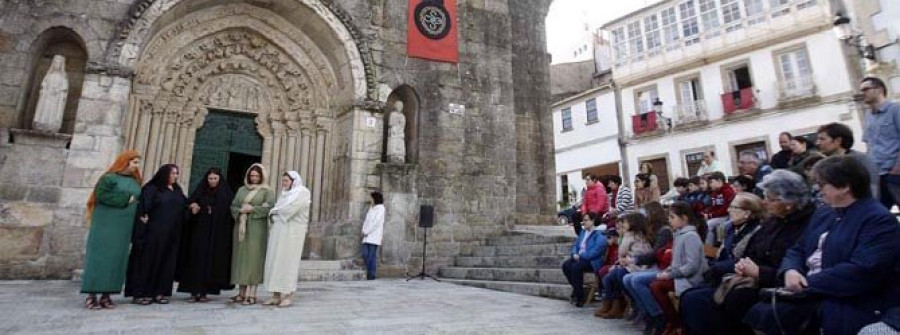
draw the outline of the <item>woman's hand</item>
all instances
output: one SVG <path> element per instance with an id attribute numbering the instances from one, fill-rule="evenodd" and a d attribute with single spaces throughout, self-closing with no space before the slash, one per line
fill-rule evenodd
<path id="1" fill-rule="evenodd" d="M 137 202 L 137 198 L 135 196 L 131 195 L 129 199 L 128 204 L 131 204 Z"/>
<path id="2" fill-rule="evenodd" d="M 247 214 L 252 212 L 254 208 L 252 205 L 248 204 L 245 204 L 242 206 L 241 213 Z"/>
<path id="3" fill-rule="evenodd" d="M 142 223 L 147 224 L 149 221 L 149 216 L 146 214 L 143 215 L 139 217 L 139 218 Z"/>
<path id="4" fill-rule="evenodd" d="M 198 214 L 200 210 L 200 206 L 196 203 L 191 203 L 189 206 L 189 208 L 192 214 Z"/>
<path id="5" fill-rule="evenodd" d="M 800 292 L 809 285 L 808 284 L 807 280 L 802 274 L 797 271 L 792 269 L 793 270 L 788 270 L 785 274 L 785 288 L 790 291 L 795 292 Z"/>
<path id="6" fill-rule="evenodd" d="M 742 276 L 755 278 L 759 278 L 759 266 L 749 258 L 745 257 L 738 261 L 735 266 L 735 272 Z"/>
<path id="7" fill-rule="evenodd" d="M 659 272 L 656 276 L 657 279 L 660 280 L 666 280 L 671 279 L 671 275 L 666 271 L 662 271 L 664 272 Z"/>

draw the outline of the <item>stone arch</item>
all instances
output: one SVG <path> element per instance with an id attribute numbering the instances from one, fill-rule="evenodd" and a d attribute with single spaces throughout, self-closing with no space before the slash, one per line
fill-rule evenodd
<path id="1" fill-rule="evenodd" d="M 43 78 L 46 74 L 53 56 L 59 54 L 66 58 L 66 71 L 69 83 L 69 87 L 63 119 L 61 133 L 73 133 L 78 106 L 81 96 L 89 54 L 85 42 L 79 34 L 69 27 L 55 26 L 47 29 L 37 36 L 30 49 L 31 61 L 29 68 L 29 76 L 24 85 L 23 96 L 18 122 L 18 126 L 23 129 L 31 128 Z"/>
<path id="2" fill-rule="evenodd" d="M 268 12 L 279 14 L 268 17 L 284 20 L 289 27 L 302 27 L 316 32 L 316 39 L 310 45 L 328 46 L 328 54 L 334 56 L 331 60 L 332 68 L 340 69 L 341 88 L 352 91 L 352 101 L 347 101 L 346 105 L 363 105 L 368 101 L 374 101 L 378 98 L 375 86 L 375 68 L 368 45 L 359 30 L 352 24 L 350 16 L 331 0 L 271 0 L 257 6 L 244 5 L 259 8 L 265 7 Z M 157 35 L 161 26 L 167 26 L 178 20 L 178 16 L 191 11 L 201 11 L 205 8 L 219 6 L 214 3 L 189 0 L 140 0 L 133 4 L 126 19 L 120 25 L 117 35 L 108 46 L 105 61 L 112 68 L 120 69 L 125 72 L 133 71 L 150 38 Z M 239 1 L 224 1 L 227 3 Z"/>
<path id="3" fill-rule="evenodd" d="M 123 54 L 120 60 L 134 72 L 130 107 L 125 120 L 126 146 L 143 152 L 148 170 L 164 163 L 173 162 L 182 166 L 182 184 L 191 174 L 195 134 L 202 127 L 210 109 L 222 109 L 254 116 L 257 130 L 263 139 L 262 163 L 277 175 L 288 169 L 298 169 L 313 194 L 311 220 L 318 220 L 323 214 L 322 199 L 329 199 L 330 188 L 325 187 L 333 173 L 333 126 L 336 115 L 350 107 L 359 96 L 358 81 L 339 66 L 334 65 L 334 46 L 320 46 L 301 29 L 270 10 L 246 4 L 227 4 L 207 7 L 169 19 L 164 15 L 158 15 L 160 27 L 152 26 L 153 35 L 141 46 L 140 53 L 132 60 Z M 278 178 L 272 178 L 269 185 L 275 188 Z"/>
<path id="4" fill-rule="evenodd" d="M 383 138 L 387 139 L 387 134 L 389 126 L 388 121 L 395 101 L 400 101 L 404 103 L 402 112 L 406 119 L 405 141 L 406 143 L 406 164 L 418 164 L 418 159 L 420 112 L 420 102 L 419 95 L 411 85 L 403 84 L 393 90 L 388 96 L 385 109 L 384 118 L 384 127 Z M 387 162 L 386 151 L 387 142 L 385 139 L 384 144 L 382 161 Z"/>

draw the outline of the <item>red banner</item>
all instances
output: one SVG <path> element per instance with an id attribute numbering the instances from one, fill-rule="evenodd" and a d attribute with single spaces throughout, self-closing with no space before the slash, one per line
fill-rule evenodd
<path id="1" fill-rule="evenodd" d="M 413 57 L 445 62 L 458 63 L 457 8 L 457 0 L 409 0 L 408 27 L 408 56 Z"/>

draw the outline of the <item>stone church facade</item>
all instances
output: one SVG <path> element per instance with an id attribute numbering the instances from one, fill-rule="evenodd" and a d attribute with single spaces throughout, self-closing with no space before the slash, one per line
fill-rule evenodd
<path id="1" fill-rule="evenodd" d="M 84 206 L 94 184 L 119 151 L 132 148 L 142 153 L 145 181 L 161 164 L 176 163 L 182 168 L 180 184 L 193 185 L 211 165 L 222 168 L 234 183 L 251 162 L 262 162 L 274 177 L 288 170 L 298 170 L 314 196 L 305 259 L 348 260 L 358 256 L 361 223 L 371 190 L 384 191 L 388 210 L 382 258 L 385 275 L 399 275 L 420 265 L 422 230 L 416 226 L 420 204 L 434 205 L 436 225 L 429 233 L 429 267 L 451 264 L 453 257 L 516 224 L 549 224 L 554 222 L 552 132 L 549 110 L 549 57 L 545 49 L 544 20 L 550 0 L 459 0 L 458 8 L 460 62 L 453 65 L 406 57 L 407 0 L 11 0 L 0 2 L 0 278 L 65 278 L 82 265 L 86 230 Z M 56 135 L 30 130 L 40 83 L 54 55 L 65 55 L 69 89 L 62 130 Z M 406 116 L 406 163 L 385 163 L 386 120 L 392 111 Z M 404 103 L 400 112 L 389 109 L 398 99 Z"/>

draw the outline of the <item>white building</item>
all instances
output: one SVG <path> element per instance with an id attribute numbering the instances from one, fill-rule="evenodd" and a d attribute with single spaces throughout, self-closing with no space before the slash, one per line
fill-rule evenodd
<path id="1" fill-rule="evenodd" d="M 585 187 L 584 176 L 589 173 L 600 175 L 613 174 L 620 174 L 620 165 L 621 157 L 618 139 L 620 131 L 617 120 L 615 91 L 611 85 L 604 84 L 558 102 L 552 106 L 556 169 L 557 173 L 557 199 L 574 203 L 582 199 L 581 190 Z"/>
<path id="2" fill-rule="evenodd" d="M 610 34 L 613 53 L 613 78 L 620 90 L 621 106 L 619 113 L 626 132 L 626 179 L 633 179 L 641 162 L 650 162 L 665 188 L 675 177 L 694 175 L 704 151 L 714 150 L 727 174 L 737 174 L 737 156 L 740 151 L 753 150 L 768 158 L 779 150 L 778 135 L 785 130 L 795 135 L 813 134 L 819 126 L 832 122 L 843 122 L 852 128 L 857 138 L 861 136 L 860 109 L 852 100 L 856 85 L 844 46 L 832 31 L 833 11 L 828 0 L 667 0 L 612 21 L 602 27 Z M 662 103 L 660 114 L 651 112 L 657 99 Z M 557 153 L 557 167 L 566 164 Z M 864 149 L 860 140 L 854 149 Z"/>
<path id="3" fill-rule="evenodd" d="M 888 85 L 893 99 L 900 99 L 900 19 L 900 1 L 894 0 L 869 0 L 865 1 L 851 0 L 844 0 L 842 4 L 844 8 L 840 12 L 851 19 L 850 25 L 857 35 L 862 35 L 865 43 L 871 43 L 875 49 L 875 62 L 869 64 L 868 70 L 873 74 L 883 79 Z"/>

